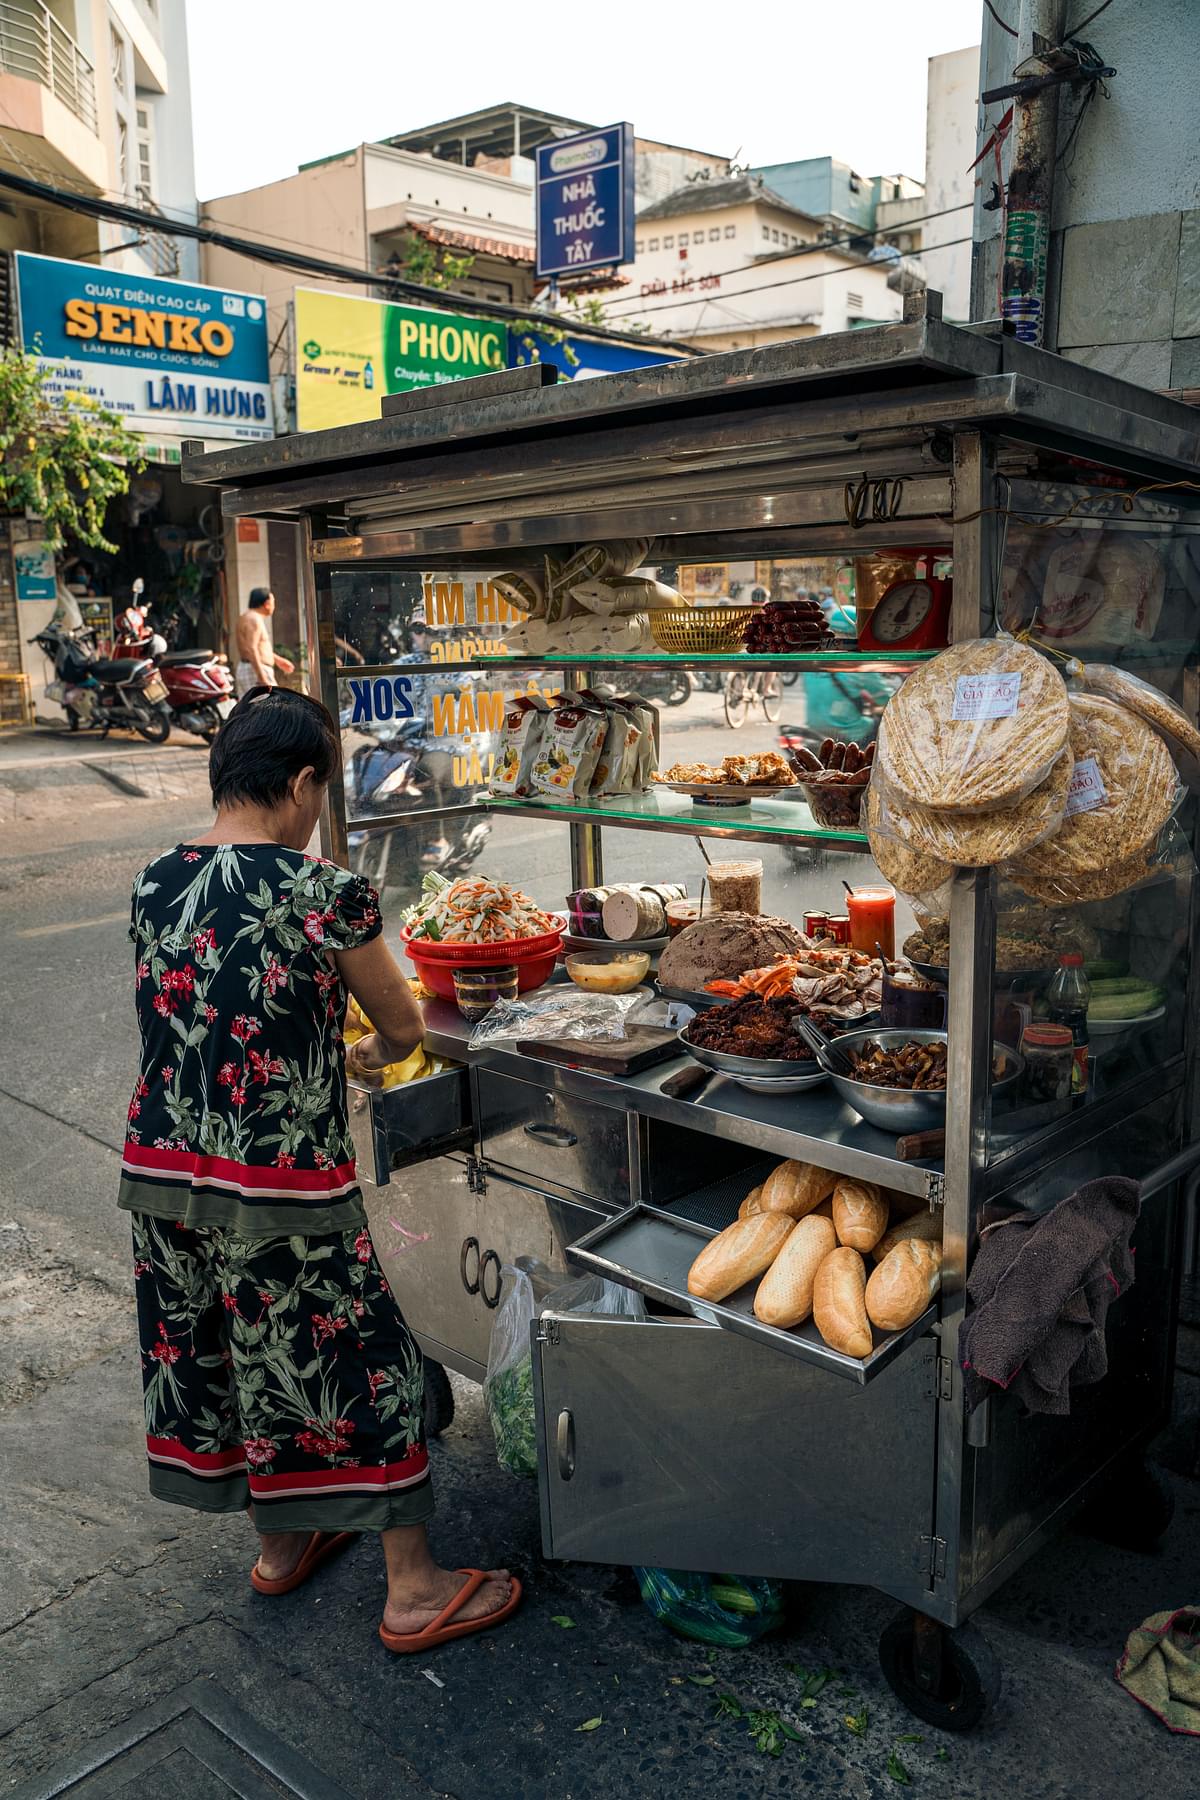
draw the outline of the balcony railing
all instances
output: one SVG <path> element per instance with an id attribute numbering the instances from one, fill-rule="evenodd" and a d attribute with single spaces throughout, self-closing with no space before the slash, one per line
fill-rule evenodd
<path id="1" fill-rule="evenodd" d="M 0 0 L 0 71 L 31 80 L 50 90 L 91 132 L 98 131 L 94 68 L 61 24 L 39 0 Z"/>

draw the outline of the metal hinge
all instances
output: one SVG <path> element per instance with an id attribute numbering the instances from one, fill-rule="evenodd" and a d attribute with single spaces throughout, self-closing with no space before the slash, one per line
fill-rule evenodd
<path id="1" fill-rule="evenodd" d="M 945 1540 L 935 1536 L 923 1535 L 918 1538 L 918 1550 L 915 1560 L 915 1567 L 931 1582 L 944 1579 L 946 1574 L 947 1558 L 947 1546 Z"/>
<path id="2" fill-rule="evenodd" d="M 467 1174 L 468 1191 L 479 1196 L 487 1193 L 487 1165 L 482 1161 L 472 1156 L 467 1158 L 466 1166 Z"/>
<path id="3" fill-rule="evenodd" d="M 941 1401 L 950 1401 L 953 1396 L 953 1365 L 950 1359 L 939 1355 L 935 1362 L 935 1391 L 937 1399 Z"/>
<path id="4" fill-rule="evenodd" d="M 945 1202 L 945 1174 L 937 1171 L 930 1171 L 927 1175 L 927 1199 L 930 1210 L 943 1207 Z"/>
<path id="5" fill-rule="evenodd" d="M 550 1316 L 539 1320 L 536 1336 L 536 1341 L 540 1343 L 547 1343 L 557 1346 L 560 1341 L 560 1330 L 558 1321 Z"/>

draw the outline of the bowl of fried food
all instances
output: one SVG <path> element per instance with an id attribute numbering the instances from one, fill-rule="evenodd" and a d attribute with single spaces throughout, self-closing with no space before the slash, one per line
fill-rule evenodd
<path id="1" fill-rule="evenodd" d="M 805 797 L 815 822 L 825 830 L 860 830 L 862 804 L 871 775 L 875 750 L 874 742 L 865 747 L 827 737 L 816 751 L 794 746 L 790 752 L 792 763 L 804 788 Z"/>
<path id="2" fill-rule="evenodd" d="M 877 1029 L 845 1034 L 836 1040 L 837 1063 L 822 1058 L 838 1093 L 863 1119 L 883 1130 L 900 1135 L 945 1127 L 948 1068 L 948 1044 L 946 1031 L 903 1029 Z M 1017 1080 L 1023 1067 L 1022 1059 L 1008 1046 L 993 1044 L 992 1080 L 994 1094 Z M 846 1064 L 854 1071 L 852 1076 L 842 1073 Z"/>

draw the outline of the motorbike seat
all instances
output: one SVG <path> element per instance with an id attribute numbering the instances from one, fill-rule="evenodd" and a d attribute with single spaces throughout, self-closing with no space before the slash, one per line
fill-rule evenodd
<path id="1" fill-rule="evenodd" d="M 160 667 L 171 665 L 181 665 L 210 662 L 214 657 L 214 651 L 203 648 L 168 650 L 157 659 Z"/>
<path id="2" fill-rule="evenodd" d="M 142 659 L 135 658 L 115 659 L 96 658 L 87 664 L 87 673 L 99 681 L 120 684 L 128 681 Z"/>

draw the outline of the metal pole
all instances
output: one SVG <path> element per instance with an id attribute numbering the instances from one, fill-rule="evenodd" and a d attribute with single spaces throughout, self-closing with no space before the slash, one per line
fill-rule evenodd
<path id="1" fill-rule="evenodd" d="M 1018 340 L 1039 346 L 1045 344 L 1047 271 L 1053 199 L 1058 112 L 1058 86 L 1052 86 L 1014 101 L 1013 156 L 1007 187 L 1000 316 L 1011 324 Z M 1017 45 L 1017 68 L 1058 42 L 1064 0 L 1021 0 Z"/>

